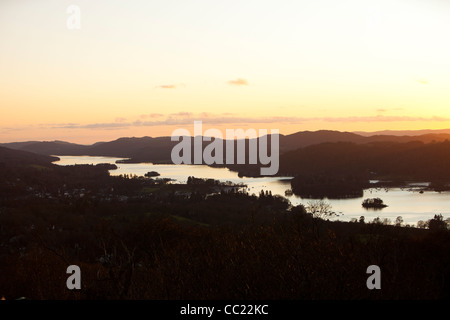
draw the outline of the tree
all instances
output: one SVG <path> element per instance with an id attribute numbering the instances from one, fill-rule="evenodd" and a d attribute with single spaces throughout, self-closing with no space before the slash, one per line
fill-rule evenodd
<path id="1" fill-rule="evenodd" d="M 298 205 L 291 208 L 291 213 L 295 214 L 299 214 L 302 215 L 307 214 L 307 212 L 305 206 L 301 204 Z"/>
<path id="2" fill-rule="evenodd" d="M 395 226 L 401 226 L 404 222 L 403 218 L 400 216 L 398 216 L 395 221 Z"/>
<path id="3" fill-rule="evenodd" d="M 446 221 L 443 220 L 443 218 L 442 214 L 438 214 L 440 215 L 435 215 L 434 218 L 429 220 L 428 223 L 428 227 L 429 229 L 434 231 L 441 230 L 447 230 L 447 225 Z"/>
<path id="4" fill-rule="evenodd" d="M 322 223 L 325 218 L 331 217 L 336 214 L 331 210 L 332 208 L 331 204 L 325 200 L 321 199 L 322 200 L 315 200 L 307 202 L 306 211 L 312 218 L 313 230 L 316 237 L 319 238 L 320 234 L 320 231 Z"/>
<path id="5" fill-rule="evenodd" d="M 372 222 L 374 224 L 380 224 L 381 226 L 382 222 L 380 217 L 377 217 L 373 219 Z"/>
<path id="6" fill-rule="evenodd" d="M 327 201 L 326 201 L 322 199 L 320 200 L 316 200 L 307 202 L 306 210 L 313 218 L 317 218 L 324 219 L 330 217 L 332 217 L 336 213 L 331 210 L 332 208 L 331 204 Z"/>
<path id="7" fill-rule="evenodd" d="M 422 221 L 424 220 L 419 220 L 417 223 L 417 228 L 424 229 L 426 229 L 428 226 L 428 222 Z"/>
<path id="8" fill-rule="evenodd" d="M 384 204 L 382 199 L 378 198 L 368 198 L 363 201 L 362 206 L 365 208 L 371 208 L 380 209 L 388 206 Z"/>

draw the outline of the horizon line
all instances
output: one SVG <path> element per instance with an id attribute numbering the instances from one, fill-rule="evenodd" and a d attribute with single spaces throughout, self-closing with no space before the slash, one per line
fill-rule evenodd
<path id="1" fill-rule="evenodd" d="M 373 131 L 345 131 L 328 129 L 310 130 L 297 131 L 293 133 L 286 134 L 280 133 L 274 133 L 283 136 L 287 136 L 294 135 L 300 133 L 304 133 L 308 132 L 312 133 L 323 132 L 328 132 L 349 133 L 359 135 L 365 137 L 380 135 L 391 135 L 400 137 L 403 136 L 417 136 L 429 134 L 450 134 L 450 128 L 445 128 L 441 129 L 419 129 L 413 130 L 409 129 L 403 130 L 394 130 L 390 129 Z M 59 139 L 49 140 L 28 140 L 18 141 L 0 142 L 0 145 L 18 143 L 46 143 L 55 142 L 75 144 L 85 146 L 90 146 L 99 143 L 106 143 L 116 141 L 122 139 L 139 139 L 148 138 L 152 139 L 165 138 L 171 138 L 171 135 L 164 135 L 160 136 L 122 136 L 111 140 L 103 141 L 96 141 L 90 144 L 80 143 L 64 140 Z M 200 135 L 183 136 L 186 137 L 194 138 L 199 136 L 204 137 L 211 137 L 210 136 Z M 269 136 L 273 133 L 268 133 L 267 136 Z"/>

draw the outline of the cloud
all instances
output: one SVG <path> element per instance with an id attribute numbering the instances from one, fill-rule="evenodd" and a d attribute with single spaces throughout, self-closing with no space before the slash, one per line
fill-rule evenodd
<path id="1" fill-rule="evenodd" d="M 169 114 L 169 117 L 190 117 L 194 114 L 190 112 L 177 112 L 179 113 L 175 113 Z"/>
<path id="2" fill-rule="evenodd" d="M 149 118 L 157 118 L 162 117 L 165 115 L 158 113 L 153 113 L 149 114 L 146 114 L 140 115 L 140 118 L 144 119 Z"/>
<path id="3" fill-rule="evenodd" d="M 158 85 L 160 86 L 156 86 L 156 88 L 169 89 L 174 89 L 178 86 L 174 85 Z"/>
<path id="4" fill-rule="evenodd" d="M 242 78 L 237 78 L 239 79 L 233 80 L 228 81 L 228 84 L 233 85 L 240 86 L 244 85 L 248 85 L 248 81 L 247 80 Z"/>
<path id="5" fill-rule="evenodd" d="M 115 117 L 115 122 L 118 123 L 122 123 L 126 121 L 128 119 L 121 117 L 117 117 L 116 119 Z"/>
<path id="6" fill-rule="evenodd" d="M 375 110 L 379 113 L 383 113 L 389 111 L 385 109 L 380 109 L 382 108 Z"/>
<path id="7" fill-rule="evenodd" d="M 193 124 L 193 121 L 203 121 L 203 123 L 210 125 L 234 125 L 269 124 L 277 124 L 281 125 L 288 124 L 300 124 L 310 122 L 348 123 L 393 122 L 449 122 L 450 118 L 440 117 L 436 116 L 430 117 L 396 116 L 387 116 L 383 115 L 365 116 L 331 117 L 294 117 L 286 116 L 264 117 L 241 117 L 232 115 L 228 116 L 221 114 L 201 113 L 197 114 L 182 111 L 184 112 L 172 113 L 166 116 L 160 115 L 149 120 L 140 120 L 123 122 L 80 124 L 68 124 L 52 125 L 51 128 L 64 129 L 99 129 L 112 130 L 133 127 L 173 126 L 188 126 Z"/>
<path id="8" fill-rule="evenodd" d="M 160 88 L 161 89 L 172 89 L 181 88 L 179 87 L 185 88 L 186 86 L 186 84 L 185 83 L 181 83 L 179 84 L 168 84 L 155 86 L 156 89 Z"/>
<path id="9" fill-rule="evenodd" d="M 423 79 L 417 79 L 416 81 L 422 84 L 428 84 L 429 82 L 427 80 Z"/>
<path id="10" fill-rule="evenodd" d="M 203 112 L 199 114 L 201 118 L 205 118 L 214 117 L 214 115 L 208 112 Z"/>
<path id="11" fill-rule="evenodd" d="M 50 128 L 54 129 L 118 129 L 123 128 L 130 127 L 130 123 L 126 122 L 121 123 L 119 122 L 114 122 L 110 123 L 101 123 L 81 124 L 59 125 L 55 125 Z"/>
<path id="12" fill-rule="evenodd" d="M 332 117 L 316 118 L 317 120 L 322 119 L 322 121 L 331 122 L 414 122 L 418 121 L 429 122 L 429 121 L 434 122 L 439 122 L 450 121 L 450 118 L 440 117 L 435 116 L 431 117 L 423 117 L 401 116 L 389 116 L 377 115 L 375 116 L 367 116 L 359 117 L 361 116 L 343 117 Z"/>

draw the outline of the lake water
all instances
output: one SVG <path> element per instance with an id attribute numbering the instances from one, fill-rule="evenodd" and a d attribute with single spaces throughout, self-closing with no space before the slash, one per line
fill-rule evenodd
<path id="1" fill-rule="evenodd" d="M 445 219 L 450 217 L 450 192 L 440 192 L 429 191 L 419 192 L 427 183 L 418 183 L 406 188 L 377 189 L 373 188 L 364 190 L 364 197 L 349 199 L 327 199 L 338 216 L 334 220 L 350 221 L 353 217 L 357 219 L 364 215 L 366 223 L 377 217 L 390 219 L 393 224 L 397 217 L 401 216 L 405 224 L 416 224 L 420 220 L 424 221 L 433 218 L 435 214 L 442 214 Z M 290 177 L 263 177 L 259 178 L 239 177 L 237 173 L 224 168 L 214 168 L 203 165 L 179 165 L 140 163 L 136 164 L 128 163 L 114 163 L 123 158 L 82 156 L 56 156 L 61 159 L 54 164 L 63 165 L 109 163 L 117 165 L 118 169 L 109 171 L 111 175 L 130 174 L 141 176 L 150 171 L 160 172 L 159 178 L 169 178 L 174 179 L 179 183 L 185 183 L 190 175 L 199 178 L 212 178 L 223 182 L 228 181 L 247 185 L 249 194 L 257 194 L 262 190 L 271 191 L 273 195 L 280 195 L 287 198 L 293 205 L 306 204 L 313 199 L 304 199 L 295 195 L 285 196 L 285 191 L 290 188 Z M 380 197 L 388 207 L 381 210 L 366 210 L 360 205 L 365 198 L 375 198 Z"/>

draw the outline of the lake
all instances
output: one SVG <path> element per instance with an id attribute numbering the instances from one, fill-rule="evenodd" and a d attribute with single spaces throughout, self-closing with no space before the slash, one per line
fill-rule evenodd
<path id="1" fill-rule="evenodd" d="M 412 184 L 406 188 L 398 188 L 380 189 L 372 188 L 364 190 L 364 194 L 362 198 L 342 199 L 327 199 L 337 216 L 333 220 L 349 221 L 353 218 L 359 219 L 363 215 L 367 223 L 377 217 L 390 219 L 393 224 L 397 217 L 401 216 L 405 224 L 416 224 L 420 220 L 424 221 L 433 218 L 435 214 L 442 214 L 445 219 L 450 217 L 450 192 L 438 192 L 430 191 L 418 192 L 428 184 L 421 182 Z M 262 177 L 258 178 L 246 177 L 239 177 L 237 173 L 224 168 L 215 168 L 204 165 L 184 165 L 137 163 L 115 163 L 120 160 L 124 158 L 83 156 L 56 156 L 61 159 L 53 163 L 60 165 L 89 164 L 109 163 L 117 165 L 118 170 L 110 170 L 110 175 L 128 174 L 142 176 L 151 170 L 160 173 L 159 178 L 167 178 L 176 179 L 175 183 L 185 183 L 190 175 L 199 178 L 212 178 L 223 182 L 228 181 L 247 185 L 249 194 L 259 194 L 260 190 L 271 191 L 273 195 L 280 195 L 288 199 L 292 205 L 305 204 L 314 199 L 305 199 L 295 195 L 286 196 L 285 191 L 290 188 L 290 177 Z M 380 210 L 366 210 L 360 205 L 365 198 L 375 198 L 380 197 L 388 207 Z"/>

